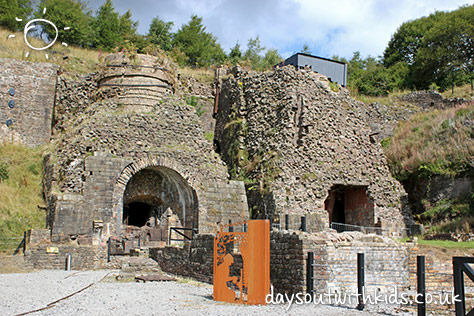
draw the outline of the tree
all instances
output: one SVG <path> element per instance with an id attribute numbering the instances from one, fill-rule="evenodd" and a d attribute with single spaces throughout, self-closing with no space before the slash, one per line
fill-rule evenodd
<path id="1" fill-rule="evenodd" d="M 369 56 L 365 58 L 361 57 L 360 52 L 353 52 L 353 57 L 348 61 L 344 58 L 333 56 L 332 59 L 346 63 L 348 66 L 348 86 L 351 91 L 365 95 L 380 96 L 384 96 L 395 89 L 402 85 L 408 71 L 407 67 L 405 63 L 399 63 L 393 67 L 389 68 L 385 68 L 380 58 L 376 58 Z"/>
<path id="2" fill-rule="evenodd" d="M 8 29 L 12 31 L 18 31 L 22 29 L 25 24 L 25 20 L 26 20 L 33 10 L 31 6 L 31 0 L 0 0 L 0 26 Z M 17 21 L 16 18 L 22 19 L 24 21 Z"/>
<path id="3" fill-rule="evenodd" d="M 148 40 L 152 43 L 160 46 L 160 48 L 166 51 L 170 51 L 172 48 L 172 36 L 171 29 L 175 23 L 171 22 L 166 22 L 162 20 L 158 17 L 155 17 L 151 22 L 148 34 Z"/>
<path id="4" fill-rule="evenodd" d="M 425 17 L 415 20 L 403 23 L 394 34 L 389 42 L 387 47 L 384 52 L 383 62 L 386 67 L 389 67 L 399 62 L 405 62 L 410 65 L 414 63 L 418 50 L 422 45 L 424 36 L 428 29 L 432 27 L 435 21 L 436 15 L 430 15 L 429 17 Z"/>
<path id="5" fill-rule="evenodd" d="M 264 69 L 272 69 L 273 67 L 274 66 L 278 64 L 282 61 L 282 57 L 281 57 L 276 49 L 268 49 L 263 59 L 262 67 L 262 71 Z"/>
<path id="6" fill-rule="evenodd" d="M 119 17 L 119 32 L 122 39 L 127 40 L 132 40 L 136 34 L 136 30 L 138 25 L 138 21 L 132 21 L 131 17 L 132 17 L 131 11 L 129 8 L 126 13 Z"/>
<path id="7" fill-rule="evenodd" d="M 405 88 L 427 89 L 431 84 L 435 84 L 444 90 L 456 84 L 466 82 L 474 79 L 474 6 L 464 6 L 452 12 L 436 12 L 428 16 L 402 24 L 392 38 L 384 53 L 383 64 L 389 69 L 397 65 L 397 69 L 403 71 L 396 74 L 406 74 L 406 78 L 402 81 Z M 400 65 L 405 62 L 405 66 Z"/>
<path id="8" fill-rule="evenodd" d="M 245 53 L 244 54 L 244 59 L 248 60 L 250 63 L 252 68 L 256 70 L 260 68 L 263 58 L 261 54 L 265 49 L 265 47 L 262 47 L 260 41 L 259 36 L 255 37 L 257 38 L 251 38 L 248 40 L 247 49 Z"/>
<path id="9" fill-rule="evenodd" d="M 311 49 L 310 49 L 308 44 L 306 42 L 303 46 L 303 48 L 301 52 L 302 53 L 311 55 L 312 53 Z"/>
<path id="10" fill-rule="evenodd" d="M 136 34 L 137 22 L 132 21 L 131 16 L 131 11 L 129 10 L 121 16 L 115 9 L 111 0 L 106 0 L 106 2 L 97 10 L 95 22 L 93 26 L 94 30 L 94 46 L 105 50 L 110 51 L 118 46 L 135 47 L 136 42 L 137 43 L 143 44 L 141 37 Z"/>
<path id="11" fill-rule="evenodd" d="M 431 83 L 435 83 L 443 90 L 471 78 L 474 70 L 474 6 L 460 8 L 459 10 L 443 15 L 426 33 L 423 40 L 423 44 L 418 51 L 416 60 L 413 66 L 413 80 L 416 86 L 422 88 L 427 88 Z"/>
<path id="12" fill-rule="evenodd" d="M 119 15 L 114 8 L 111 0 L 107 0 L 98 10 L 96 14 L 96 19 L 94 25 L 94 43 L 95 47 L 103 49 L 109 51 L 116 47 L 119 42 L 121 38 L 120 29 Z"/>
<path id="13" fill-rule="evenodd" d="M 175 35 L 172 43 L 181 50 L 188 58 L 188 64 L 192 66 L 209 66 L 207 65 L 222 63 L 225 59 L 225 54 L 221 47 L 217 42 L 217 39 L 212 34 L 205 32 L 206 28 L 202 23 L 202 18 L 195 15 L 193 15 L 188 23 L 182 26 Z"/>
<path id="14" fill-rule="evenodd" d="M 90 36 L 91 32 L 91 24 L 92 18 L 89 10 L 85 4 L 77 0 L 42 0 L 39 5 L 35 15 L 36 18 L 43 18 L 53 22 L 56 26 L 58 30 L 58 39 L 62 42 L 78 46 L 86 47 L 92 45 Z M 44 26 L 44 30 L 48 35 L 49 38 L 54 37 L 57 33 L 51 25 L 45 24 Z M 43 15 L 43 9 L 46 8 L 46 12 Z M 70 29 L 65 30 L 66 26 Z"/>
<path id="15" fill-rule="evenodd" d="M 242 54 L 240 46 L 241 45 L 237 42 L 230 52 L 229 55 L 230 62 L 234 65 L 236 65 L 242 58 Z"/>

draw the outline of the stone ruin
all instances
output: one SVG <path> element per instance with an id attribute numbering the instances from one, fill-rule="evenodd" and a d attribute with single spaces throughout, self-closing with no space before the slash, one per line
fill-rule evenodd
<path id="1" fill-rule="evenodd" d="M 412 224 L 409 212 L 404 206 L 406 195 L 399 183 L 391 177 L 381 147 L 373 137 L 364 109 L 341 88 L 332 90 L 327 78 L 312 72 L 285 67 L 272 72 L 256 73 L 235 69 L 231 72 L 218 71 L 214 143 L 205 138 L 204 131 L 215 124 L 208 113 L 200 118 L 195 108 L 186 101 L 186 94 L 206 95 L 210 89 L 201 87 L 192 93 L 192 83 L 182 83 L 168 59 L 142 55 L 128 57 L 122 54 L 113 54 L 105 59 L 105 65 L 99 72 L 80 78 L 58 77 L 54 105 L 44 110 L 44 116 L 52 112 L 52 151 L 44 157 L 43 191 L 47 207 L 48 230 L 34 230 L 27 235 L 26 263 L 36 268 L 64 268 L 65 254 L 72 254 L 72 269 L 87 269 L 108 266 L 107 255 L 140 254 L 145 247 L 163 271 L 191 277 L 208 282 L 212 279 L 212 239 L 220 224 L 241 222 L 250 218 L 272 218 L 278 228 L 271 233 L 271 282 L 277 290 L 287 292 L 304 291 L 306 253 L 311 250 L 320 254 L 318 273 L 325 277 L 317 287 L 321 289 L 336 285 L 341 289 L 354 286 L 353 280 L 346 284 L 345 274 L 355 269 L 355 258 L 358 251 L 373 252 L 375 279 L 386 258 L 392 258 L 390 265 L 398 272 L 395 281 L 385 276 L 381 282 L 387 286 L 397 283 L 409 288 L 407 277 L 412 250 L 385 237 L 356 233 L 339 234 L 329 228 L 332 223 L 370 227 L 376 232 L 399 236 Z M 169 240 L 179 236 L 174 227 L 193 240 L 172 248 Z M 301 217 L 306 218 L 306 233 L 302 231 Z"/>
<path id="2" fill-rule="evenodd" d="M 147 241 L 163 242 L 168 240 L 169 227 L 186 228 L 185 235 L 190 236 L 193 229 L 202 233 L 211 232 L 217 229 L 217 223 L 239 222 L 248 218 L 246 195 L 243 183 L 236 181 L 229 181 L 226 166 L 213 150 L 212 143 L 206 140 L 194 109 L 182 98 L 174 95 L 176 79 L 171 67 L 166 67 L 168 61 L 145 55 L 139 55 L 133 59 L 117 53 L 106 58 L 104 69 L 78 86 L 63 80 L 57 94 L 54 141 L 56 150 L 45 157 L 44 165 L 45 173 L 44 187 L 45 197 L 48 202 L 48 224 L 53 242 L 75 242 L 79 244 L 103 244 L 109 237 L 117 236 L 127 240 L 141 238 L 142 245 Z M 77 91 L 82 91 L 81 106 L 77 102 Z"/>
<path id="3" fill-rule="evenodd" d="M 285 229 L 287 220 L 290 229 L 300 229 L 300 216 L 306 216 L 307 231 L 314 232 L 328 230 L 331 223 L 379 228 L 393 236 L 405 233 L 404 229 L 412 224 L 411 214 L 406 207 L 406 194 L 402 186 L 391 176 L 381 145 L 374 139 L 365 116 L 365 112 L 360 103 L 350 98 L 347 90 L 340 88 L 333 92 L 327 78 L 309 70 L 295 70 L 290 67 L 283 67 L 271 72 L 260 73 L 248 72 L 236 68 L 222 80 L 216 124 L 216 144 L 224 161 L 228 164 L 230 172 L 246 181 L 249 204 L 253 216 L 276 218 Z"/>

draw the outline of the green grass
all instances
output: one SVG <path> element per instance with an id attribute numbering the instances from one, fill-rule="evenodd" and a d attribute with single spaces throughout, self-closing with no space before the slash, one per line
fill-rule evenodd
<path id="1" fill-rule="evenodd" d="M 411 91 L 398 91 L 390 92 L 388 96 L 370 96 L 359 94 L 353 93 L 355 92 L 350 91 L 350 95 L 357 100 L 362 102 L 366 104 L 377 103 L 378 103 L 389 106 L 400 106 L 405 104 L 399 100 L 400 97 L 407 94 L 413 92 Z"/>
<path id="2" fill-rule="evenodd" d="M 212 132 L 205 132 L 204 135 L 206 139 L 212 143 L 214 139 L 214 133 Z"/>
<path id="3" fill-rule="evenodd" d="M 417 241 L 418 245 L 429 247 L 445 248 L 454 249 L 467 249 L 474 248 L 474 241 L 458 242 L 454 241 L 442 240 L 430 240 L 418 239 Z M 411 239 L 407 237 L 397 240 L 402 243 L 406 243 Z"/>
<path id="4" fill-rule="evenodd" d="M 200 68 L 182 67 L 181 69 L 180 67 L 180 72 L 183 76 L 192 77 L 201 82 L 208 84 L 210 84 L 214 82 L 214 69 L 212 68 Z"/>
<path id="5" fill-rule="evenodd" d="M 418 242 L 419 245 L 435 247 L 444 248 L 448 248 L 452 249 L 456 248 L 459 249 L 463 249 L 474 248 L 474 241 L 458 242 L 453 241 L 437 240 L 427 240 L 419 239 Z"/>
<path id="6" fill-rule="evenodd" d="M 39 209 L 38 206 L 44 206 L 42 195 L 42 148 L 36 148 L 32 149 L 19 145 L 15 145 L 8 143 L 0 143 L 0 164 L 6 167 L 8 176 L 0 181 L 0 238 L 11 237 L 23 237 L 23 232 L 31 228 L 45 228 L 45 214 L 44 210 Z M 3 248 L 10 248 L 15 246 L 13 244 L 7 247 L 3 244 Z M 0 243 L 0 250 L 2 246 Z"/>
<path id="7" fill-rule="evenodd" d="M 340 86 L 335 82 L 330 81 L 329 84 L 330 89 L 334 92 L 336 92 L 336 93 L 340 91 Z"/>
<path id="8" fill-rule="evenodd" d="M 466 98 L 468 99 L 474 97 L 474 92 L 471 88 L 470 82 L 469 84 L 465 84 L 461 86 L 456 86 L 454 89 L 454 94 L 452 93 L 452 89 L 449 89 L 442 93 L 443 97 L 446 98 L 455 98 L 453 97 L 462 98 Z"/>

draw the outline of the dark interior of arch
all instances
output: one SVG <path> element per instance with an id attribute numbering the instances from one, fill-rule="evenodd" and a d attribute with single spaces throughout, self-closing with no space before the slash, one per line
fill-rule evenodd
<path id="1" fill-rule="evenodd" d="M 335 223 L 362 226 L 374 226 L 374 204 L 368 194 L 368 190 L 367 186 L 341 185 L 335 185 L 328 191 L 328 196 L 324 203 L 324 207 L 328 212 L 330 223 Z"/>
<path id="2" fill-rule="evenodd" d="M 196 193 L 192 187 L 182 178 L 180 174 L 170 168 L 162 167 L 149 167 L 141 170 L 131 177 L 124 192 L 123 203 L 122 223 L 126 225 L 131 225 L 141 227 L 148 225 L 158 224 L 162 215 L 169 209 L 178 216 L 180 222 L 183 227 L 193 227 L 197 228 L 197 216 L 198 206 Z"/>
<path id="3" fill-rule="evenodd" d="M 152 213 L 152 205 L 142 202 L 131 202 L 124 207 L 123 216 L 123 221 L 128 225 L 136 226 L 141 227 L 146 225 L 149 219 L 150 218 L 155 216 Z"/>

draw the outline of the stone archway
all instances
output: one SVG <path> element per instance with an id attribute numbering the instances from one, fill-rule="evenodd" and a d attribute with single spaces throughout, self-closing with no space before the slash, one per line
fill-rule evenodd
<path id="1" fill-rule="evenodd" d="M 158 221 L 168 209 L 177 216 L 182 226 L 187 227 L 196 227 L 196 223 L 195 218 L 197 214 L 197 199 L 193 189 L 188 184 L 176 171 L 166 167 L 158 166 L 160 167 L 148 167 L 139 171 L 131 177 L 125 188 L 123 199 L 122 224 L 143 227 L 151 220 Z"/>
<path id="2" fill-rule="evenodd" d="M 157 158 L 136 161 L 131 163 L 124 168 L 117 180 L 114 190 L 114 196 L 113 215 L 116 219 L 118 235 L 124 225 L 128 225 L 141 226 L 145 224 L 152 218 L 159 219 L 162 214 L 167 210 L 171 210 L 177 217 L 183 227 L 192 228 L 198 228 L 198 222 L 199 206 L 196 192 L 192 186 L 196 178 L 191 175 L 174 161 L 166 158 Z"/>

